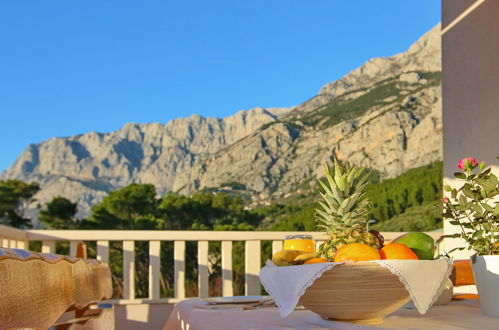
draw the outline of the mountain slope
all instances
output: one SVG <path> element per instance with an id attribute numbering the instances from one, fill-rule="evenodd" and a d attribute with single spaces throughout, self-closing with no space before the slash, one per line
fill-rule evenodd
<path id="1" fill-rule="evenodd" d="M 287 194 L 299 188 L 304 182 L 320 175 L 322 163 L 334 153 L 339 157 L 379 171 L 383 177 L 394 177 L 410 169 L 441 159 L 440 48 L 439 25 L 425 35 L 406 52 L 392 57 L 373 59 L 344 77 L 323 87 L 317 96 L 295 107 L 288 109 L 269 109 L 257 108 L 222 119 L 197 116 L 170 121 L 166 124 L 128 124 L 118 131 L 102 134 L 93 132 L 66 138 L 53 138 L 38 144 L 30 145 L 13 165 L 0 176 L 4 179 L 13 178 L 42 183 L 42 190 L 36 197 L 44 203 L 57 195 L 62 195 L 80 204 L 80 214 L 87 214 L 90 206 L 98 201 L 109 191 L 135 182 L 155 184 L 160 193 L 172 191 L 188 194 L 205 187 L 219 187 L 228 183 L 237 183 L 248 188 L 256 202 Z"/>

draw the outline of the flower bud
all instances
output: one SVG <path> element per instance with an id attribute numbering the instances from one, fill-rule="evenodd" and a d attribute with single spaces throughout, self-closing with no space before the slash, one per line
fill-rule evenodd
<path id="1" fill-rule="evenodd" d="M 458 168 L 462 170 L 466 170 L 470 171 L 477 167 L 478 165 L 478 163 L 476 159 L 472 157 L 462 158 L 458 163 Z"/>

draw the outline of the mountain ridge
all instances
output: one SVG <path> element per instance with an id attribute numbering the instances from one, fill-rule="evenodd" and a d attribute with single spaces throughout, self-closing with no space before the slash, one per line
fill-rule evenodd
<path id="1" fill-rule="evenodd" d="M 118 130 L 108 133 L 91 132 L 64 138 L 53 138 L 27 147 L 13 165 L 0 175 L 2 179 L 19 179 L 39 182 L 42 188 L 36 197 L 43 203 L 60 194 L 79 203 L 81 215 L 88 214 L 91 206 L 104 197 L 107 192 L 134 183 L 153 183 L 160 194 L 171 191 L 186 194 L 208 187 L 219 187 L 225 183 L 235 182 L 247 187 L 256 203 L 288 193 L 310 178 L 320 176 L 321 164 L 334 153 L 339 157 L 379 171 L 383 177 L 393 177 L 409 169 L 441 159 L 441 142 L 440 83 L 439 79 L 440 61 L 439 24 L 410 47 L 408 51 L 389 57 L 372 59 L 343 77 L 322 87 L 317 95 L 299 105 L 288 108 L 256 108 L 241 111 L 224 118 L 205 117 L 198 115 L 171 120 L 165 124 L 157 123 L 142 124 L 128 123 Z"/>

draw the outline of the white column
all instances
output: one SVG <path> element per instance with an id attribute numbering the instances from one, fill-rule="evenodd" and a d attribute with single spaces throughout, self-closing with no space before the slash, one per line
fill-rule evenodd
<path id="1" fill-rule="evenodd" d="M 98 241 L 96 242 L 97 246 L 97 260 L 101 260 L 107 263 L 109 263 L 109 241 Z"/>
<path id="2" fill-rule="evenodd" d="M 124 282 L 123 284 L 124 288 L 124 299 L 135 299 L 135 260 L 134 241 L 123 241 L 123 260 Z"/>
<path id="3" fill-rule="evenodd" d="M 159 283 L 160 271 L 160 241 L 150 241 L 149 244 L 149 299 L 160 299 L 160 287 Z"/>
<path id="4" fill-rule="evenodd" d="M 222 241 L 221 245 L 222 267 L 222 295 L 225 297 L 229 296 L 233 296 L 233 280 L 232 257 L 232 241 Z"/>
<path id="5" fill-rule="evenodd" d="M 261 262 L 260 240 L 252 240 L 246 241 L 245 248 L 245 295 L 260 295 L 260 288 L 259 273 L 261 266 L 260 264 Z"/>
<path id="6" fill-rule="evenodd" d="M 4 248 L 8 248 L 9 246 L 8 239 L 4 238 L 0 238 L 0 247 Z"/>
<path id="7" fill-rule="evenodd" d="M 56 252 L 56 241 L 52 240 L 46 240 L 42 241 L 42 253 L 50 253 L 55 254 Z"/>
<path id="8" fill-rule="evenodd" d="M 17 248 L 20 249 L 28 249 L 28 241 L 22 240 L 18 240 L 17 243 Z"/>
<path id="9" fill-rule="evenodd" d="M 277 241 L 272 241 L 272 254 L 273 254 L 277 252 L 282 250 L 283 245 L 283 241 L 281 240 L 275 240 Z"/>
<path id="10" fill-rule="evenodd" d="M 174 241 L 174 297 L 180 299 L 185 299 L 185 248 L 186 246 L 185 241 Z"/>
<path id="11" fill-rule="evenodd" d="M 78 241 L 70 241 L 70 256 L 75 257 L 76 257 L 77 251 L 77 247 Z"/>
<path id="12" fill-rule="evenodd" d="M 198 283 L 199 297 L 209 297 L 209 281 L 208 258 L 208 241 L 198 241 Z"/>

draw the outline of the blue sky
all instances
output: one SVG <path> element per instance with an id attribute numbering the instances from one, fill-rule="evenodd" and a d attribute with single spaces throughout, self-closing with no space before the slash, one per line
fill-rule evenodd
<path id="1" fill-rule="evenodd" d="M 37 143 L 52 137 L 68 136 L 91 131 L 106 132 L 118 129 L 128 122 L 166 122 L 174 118 L 197 114 L 222 117 L 257 106 L 278 107 L 295 105 L 315 95 L 322 85 L 334 81 L 373 57 L 388 56 L 404 51 L 417 39 L 440 21 L 440 0 L 312 0 L 190 1 L 148 0 L 142 1 L 120 0 L 93 1 L 85 0 L 62 1 L 11 0 L 0 2 L 0 172 L 11 165 L 29 143 Z"/>

